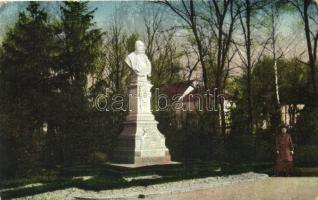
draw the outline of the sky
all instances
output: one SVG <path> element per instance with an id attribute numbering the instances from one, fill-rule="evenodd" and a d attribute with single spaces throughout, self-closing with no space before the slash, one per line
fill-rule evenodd
<path id="1" fill-rule="evenodd" d="M 97 8 L 94 15 L 94 20 L 97 26 L 104 29 L 107 25 L 111 24 L 114 19 L 114 15 L 120 15 L 119 18 L 123 23 L 125 27 L 127 32 L 135 32 L 139 30 L 143 21 L 142 14 L 144 7 L 146 3 L 141 1 L 93 1 L 89 3 L 89 8 L 93 9 Z M 28 2 L 8 2 L 0 4 L 0 41 L 1 41 L 8 27 L 12 26 L 17 19 L 19 12 L 24 10 L 28 4 Z M 41 6 L 45 8 L 52 16 L 59 16 L 59 5 L 62 2 L 41 2 Z M 147 3 L 148 7 L 152 3 Z M 167 13 L 167 17 L 172 16 Z M 175 17 L 172 21 L 176 20 Z M 171 23 L 171 19 L 169 23 Z"/>
<path id="2" fill-rule="evenodd" d="M 104 29 L 113 22 L 115 16 L 117 15 L 124 27 L 127 33 L 140 32 L 143 28 L 143 15 L 152 11 L 148 10 L 149 6 L 159 6 L 152 3 L 140 1 L 93 1 L 88 3 L 91 9 L 97 8 L 94 16 L 94 20 L 97 26 Z M 282 13 L 279 28 L 280 44 L 283 48 L 289 47 L 288 53 L 292 56 L 294 56 L 304 50 L 305 50 L 303 29 L 300 23 L 300 19 L 296 14 Z M 0 42 L 2 41 L 8 27 L 12 26 L 16 20 L 19 12 L 23 11 L 28 4 L 28 2 L 9 2 L 0 4 Z M 41 5 L 54 17 L 58 17 L 59 13 L 59 5 L 62 2 L 41 2 Z M 176 24 L 181 20 L 166 9 L 161 9 L 165 16 L 163 22 L 167 28 Z M 261 29 L 260 28 L 259 32 L 266 31 Z M 144 7 L 146 3 L 148 7 Z"/>
<path id="3" fill-rule="evenodd" d="M 136 24 L 136 20 L 141 20 L 140 16 L 140 12 L 144 11 L 143 9 L 145 4 L 157 6 L 157 5 L 148 2 L 148 3 L 141 1 L 90 1 L 89 5 L 91 9 L 97 8 L 95 14 L 94 19 L 99 27 L 111 20 L 117 9 L 120 9 L 125 12 L 120 13 L 125 15 L 120 17 L 125 21 L 132 21 Z M 4 30 L 5 26 L 12 24 L 16 19 L 18 12 L 23 11 L 28 4 L 28 2 L 8 2 L 0 4 L 0 30 Z M 62 2 L 56 2 L 52 1 L 50 2 L 41 2 L 42 6 L 50 13 L 54 15 L 58 15 L 59 5 Z M 290 17 L 286 16 L 282 24 L 282 28 L 287 30 L 292 26 L 295 21 Z M 171 13 L 166 10 L 162 10 L 166 13 L 164 14 L 170 15 L 169 20 L 175 21 L 175 20 L 176 16 L 171 16 Z"/>

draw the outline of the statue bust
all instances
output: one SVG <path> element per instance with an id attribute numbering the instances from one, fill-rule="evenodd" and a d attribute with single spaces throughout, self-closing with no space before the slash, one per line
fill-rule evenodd
<path id="1" fill-rule="evenodd" d="M 137 77 L 144 77 L 151 76 L 151 64 L 146 54 L 145 53 L 146 48 L 143 42 L 138 40 L 135 44 L 135 51 L 131 53 L 126 57 L 125 61 L 134 72 L 135 73 Z"/>

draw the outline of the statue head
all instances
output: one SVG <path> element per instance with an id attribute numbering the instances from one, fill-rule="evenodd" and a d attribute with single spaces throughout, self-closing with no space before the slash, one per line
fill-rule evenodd
<path id="1" fill-rule="evenodd" d="M 145 47 L 144 43 L 142 41 L 138 40 L 137 40 L 135 44 L 135 52 L 138 53 L 145 53 L 146 48 Z"/>

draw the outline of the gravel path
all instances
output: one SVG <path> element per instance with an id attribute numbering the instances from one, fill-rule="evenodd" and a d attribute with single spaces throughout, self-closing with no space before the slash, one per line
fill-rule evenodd
<path id="1" fill-rule="evenodd" d="M 71 188 L 63 190 L 59 190 L 22 198 L 18 199 L 35 200 L 49 200 L 62 199 L 66 200 L 75 199 L 83 200 L 90 199 L 118 199 L 135 198 L 141 195 L 149 196 L 170 194 L 190 192 L 192 191 L 206 189 L 217 186 L 228 185 L 235 183 L 247 182 L 251 181 L 267 179 L 269 175 L 250 172 L 237 175 L 224 176 L 218 177 L 211 177 L 196 179 L 186 180 L 175 182 L 165 183 L 147 186 L 140 186 L 122 189 L 109 190 L 105 190 L 97 192 L 93 191 L 88 191 L 76 188 Z"/>
<path id="2" fill-rule="evenodd" d="M 169 194 L 161 195 L 147 196 L 146 199 L 151 200 L 192 200 L 196 199 L 201 200 L 267 200 L 318 200 L 318 177 L 273 177 L 266 179 L 260 180 L 253 182 L 243 182 L 235 184 L 228 185 L 220 187 L 216 187 L 188 192 L 176 194 Z M 137 200 L 137 198 L 132 198 L 129 200 Z"/>

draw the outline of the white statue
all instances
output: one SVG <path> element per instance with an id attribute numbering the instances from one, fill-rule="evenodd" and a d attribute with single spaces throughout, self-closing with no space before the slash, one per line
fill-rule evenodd
<path id="1" fill-rule="evenodd" d="M 146 54 L 145 53 L 146 48 L 143 42 L 138 40 L 135 44 L 135 51 L 131 53 L 126 57 L 125 61 L 129 66 L 135 73 L 137 77 L 144 77 L 151 76 L 151 64 Z"/>
<path id="2" fill-rule="evenodd" d="M 134 72 L 134 76 L 128 87 L 129 96 L 131 97 L 129 100 L 129 112 L 124 123 L 124 128 L 118 139 L 118 144 L 115 148 L 113 154 L 113 160 L 117 162 L 136 164 L 140 166 L 147 165 L 154 163 L 159 164 L 171 162 L 170 154 L 165 144 L 165 137 L 160 132 L 157 127 L 158 122 L 156 121 L 151 109 L 151 91 L 152 85 L 147 78 L 151 75 L 151 64 L 145 53 L 145 47 L 144 43 L 140 41 L 136 41 L 135 46 L 135 51 L 126 57 L 125 61 Z"/>

